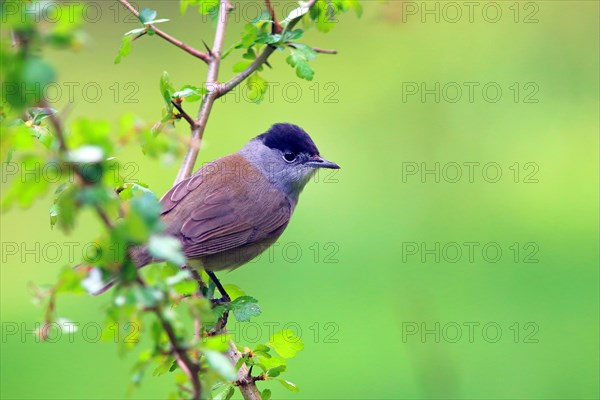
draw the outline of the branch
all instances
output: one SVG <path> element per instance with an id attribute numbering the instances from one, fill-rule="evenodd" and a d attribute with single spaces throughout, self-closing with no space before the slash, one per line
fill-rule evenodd
<path id="1" fill-rule="evenodd" d="M 200 148 L 204 131 L 213 105 L 217 97 L 217 92 L 216 88 L 225 34 L 227 23 L 228 15 L 232 8 L 227 0 L 220 0 L 219 14 L 213 46 L 209 53 L 211 53 L 208 64 L 208 69 L 206 83 L 206 87 L 209 93 L 205 94 L 196 120 L 196 127 L 192 129 L 191 136 L 191 142 L 183 161 L 175 181 L 176 184 L 190 176 L 193 170 Z"/>
<path id="2" fill-rule="evenodd" d="M 193 400 L 199 400 L 201 396 L 201 382 L 198 374 L 200 367 L 189 358 L 187 351 L 179 346 L 177 340 L 173 327 L 164 317 L 157 306 L 151 309 L 157 316 L 170 341 L 172 349 L 172 353 L 176 356 L 179 366 L 190 378 L 193 389 Z M 59 146 L 59 150 L 63 153 L 68 152 L 61 121 L 54 113 L 50 113 L 49 118 L 55 130 Z M 107 229 L 111 230 L 115 227 L 102 207 L 96 206 L 97 213 Z M 51 313 L 54 309 L 54 297 L 51 297 L 49 309 Z M 84 181 L 85 181 L 79 169 L 75 168 L 76 174 Z M 144 282 L 138 276 L 138 281 L 141 286 L 146 286 Z M 44 99 L 41 104 L 48 109 L 48 105 Z M 42 336 L 48 333 L 42 331 Z M 47 315 L 46 321 L 49 320 Z"/>
<path id="3" fill-rule="evenodd" d="M 312 48 L 316 53 L 327 54 L 331 54 L 333 55 L 338 54 L 338 51 L 334 49 L 323 49 L 314 47 Z"/>
<path id="4" fill-rule="evenodd" d="M 317 53 L 326 54 L 337 54 L 338 52 L 337 50 L 333 49 L 325 49 L 314 47 L 311 49 Z M 296 43 L 290 42 L 289 45 L 291 47 L 296 48 Z"/>
<path id="5" fill-rule="evenodd" d="M 67 153 L 68 150 L 61 121 L 55 114 L 50 112 L 49 117 L 51 123 L 54 128 L 56 136 L 58 141 L 59 147 L 59 151 L 62 153 Z M 107 214 L 105 210 L 96 204 L 95 209 L 100 218 L 109 230 L 113 228 L 113 224 Z M 82 182 L 86 182 L 86 181 L 79 168 L 75 166 L 74 170 L 77 175 Z M 42 107 L 46 108 L 50 108 L 48 104 L 44 98 L 41 103 Z"/>
<path id="6" fill-rule="evenodd" d="M 227 0 L 221 0 L 217 30 L 215 38 L 215 44 L 212 49 L 213 55 L 209 64 L 209 69 L 207 79 L 207 88 L 210 92 L 204 96 L 199 112 L 197 120 L 198 127 L 192 130 L 192 137 L 191 142 L 175 181 L 175 184 L 191 176 L 200 149 L 202 138 L 211 109 L 214 101 L 229 92 L 266 62 L 269 57 L 276 49 L 274 46 L 268 45 L 255 61 L 242 72 L 224 84 L 217 84 L 218 68 L 220 62 L 223 40 L 227 19 L 227 15 L 231 8 Z M 287 25 L 285 29 L 290 30 L 301 20 L 302 16 L 299 16 L 290 21 Z M 315 4 L 316 0 L 309 0 L 304 6 L 309 9 Z"/>
<path id="7" fill-rule="evenodd" d="M 265 4 L 270 16 L 272 21 L 273 21 L 273 26 L 272 33 L 277 34 L 281 33 L 283 30 L 277 19 L 275 12 L 270 0 L 265 0 Z"/>
<path id="8" fill-rule="evenodd" d="M 182 108 L 180 103 L 172 100 L 171 102 L 176 109 L 177 109 L 179 113 L 176 117 L 177 118 L 183 118 L 189 123 L 191 128 L 194 129 L 196 128 L 196 123 Z"/>
<path id="9" fill-rule="evenodd" d="M 252 64 L 236 76 L 224 84 L 218 84 L 218 75 L 221 58 L 228 15 L 232 8 L 227 0 L 220 0 L 219 14 L 214 41 L 212 49 L 208 49 L 208 69 L 206 83 L 207 94 L 203 96 L 202 102 L 194 125 L 190 124 L 191 128 L 191 140 L 186 154 L 176 177 L 175 185 L 191 175 L 198 156 L 207 122 L 215 100 L 229 92 L 243 81 L 267 61 L 270 55 L 276 50 L 276 46 L 268 45 Z M 243 362 L 238 372 L 237 386 L 245 400 L 260 400 L 261 396 L 255 382 L 261 379 L 252 377 L 251 372 Z M 235 366 L 242 356 L 234 342 L 230 340 L 226 356 Z M 277 20 L 270 0 L 264 0 L 273 21 L 273 31 L 282 31 L 282 27 Z M 226 319 L 224 318 L 211 334 L 227 334 Z M 303 16 L 297 16 L 286 25 L 285 30 L 292 29 L 300 20 Z M 309 9 L 315 4 L 316 0 L 309 0 L 304 6 Z M 198 284 L 202 286 L 202 280 L 195 276 Z M 195 326 L 199 329 L 197 320 Z M 185 117 L 184 113 L 180 110 L 181 114 Z"/>
<path id="10" fill-rule="evenodd" d="M 192 361 L 184 348 L 180 347 L 174 330 L 170 322 L 165 319 L 161 311 L 158 307 L 153 307 L 152 310 L 156 315 L 164 330 L 167 334 L 167 336 L 171 345 L 171 351 L 175 356 L 180 367 L 190 379 L 193 390 L 192 399 L 197 400 L 201 399 L 201 382 L 199 376 L 199 372 L 200 368 L 199 365 Z M 138 283 L 144 287 L 146 286 L 143 280 L 138 276 Z"/>
<path id="11" fill-rule="evenodd" d="M 238 372 L 238 378 L 237 383 L 244 400 L 261 400 L 262 398 L 255 383 L 256 379 L 252 378 L 246 365 L 243 362 Z M 234 365 L 238 362 L 242 355 L 237 348 L 234 342 L 230 340 L 229 343 L 229 348 L 226 353 L 226 357 L 232 361 Z"/>
<path id="12" fill-rule="evenodd" d="M 180 48 L 193 56 L 202 60 L 207 63 L 209 62 L 210 58 L 208 54 L 198 50 L 173 37 L 169 35 L 163 31 L 157 28 L 153 25 L 148 25 L 156 34 L 164 39 L 169 42 Z M 130 11 L 134 15 L 139 18 L 139 12 L 126 0 L 119 0 L 120 3 Z"/>
<path id="13" fill-rule="evenodd" d="M 271 45 L 267 45 L 267 48 L 255 59 L 251 65 L 250 65 L 236 76 L 227 82 L 219 86 L 218 91 L 217 98 L 221 97 L 233 89 L 242 82 L 254 72 L 263 64 L 266 62 L 269 57 L 277 48 Z"/>
<path id="14" fill-rule="evenodd" d="M 267 45 L 265 49 L 253 63 L 235 77 L 220 86 L 218 90 L 217 98 L 224 95 L 233 89 L 259 68 L 262 64 L 266 63 L 269 57 L 277 48 L 271 45 Z M 289 31 L 301 20 L 302 16 L 299 16 L 289 22 L 285 29 Z M 313 6 L 316 0 L 310 0 L 306 3 L 305 7 L 309 9 Z"/>

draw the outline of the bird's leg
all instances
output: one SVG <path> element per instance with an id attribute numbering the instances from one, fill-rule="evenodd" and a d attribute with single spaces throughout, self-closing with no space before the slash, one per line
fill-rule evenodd
<path id="1" fill-rule="evenodd" d="M 211 279 L 221 294 L 222 297 L 218 299 L 211 299 L 211 302 L 216 305 L 222 304 L 224 303 L 228 303 L 232 300 L 231 299 L 220 282 L 212 271 L 205 270 L 207 274 Z"/>

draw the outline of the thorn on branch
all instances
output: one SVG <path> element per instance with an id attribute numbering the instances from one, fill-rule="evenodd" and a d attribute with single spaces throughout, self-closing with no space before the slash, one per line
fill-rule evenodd
<path id="1" fill-rule="evenodd" d="M 214 56 L 214 53 L 213 52 L 207 43 L 203 40 L 202 41 L 209 56 L 212 57 Z"/>
<path id="2" fill-rule="evenodd" d="M 149 29 L 151 29 L 160 37 L 171 43 L 195 57 L 200 59 L 207 63 L 209 62 L 209 58 L 208 54 L 204 53 L 171 36 L 161 30 L 154 25 L 148 25 Z M 134 15 L 139 18 L 139 12 L 126 0 L 119 0 L 120 3 L 126 8 Z"/>
<path id="3" fill-rule="evenodd" d="M 144 31 L 134 37 L 132 40 L 133 41 L 135 41 L 141 37 L 147 34 L 147 31 Z"/>

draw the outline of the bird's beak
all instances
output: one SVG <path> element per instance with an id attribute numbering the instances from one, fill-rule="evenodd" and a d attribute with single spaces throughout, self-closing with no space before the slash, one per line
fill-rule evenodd
<path id="1" fill-rule="evenodd" d="M 318 155 L 312 157 L 305 163 L 308 165 L 314 168 L 340 169 L 339 165 L 333 162 L 327 160 Z"/>

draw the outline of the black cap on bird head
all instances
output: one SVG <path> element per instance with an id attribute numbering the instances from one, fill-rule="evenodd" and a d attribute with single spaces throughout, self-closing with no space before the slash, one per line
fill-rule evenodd
<path id="1" fill-rule="evenodd" d="M 315 156 L 319 155 L 319 151 L 311 138 L 303 129 L 296 125 L 287 123 L 276 123 L 268 131 L 256 137 L 263 142 L 268 148 L 277 149 L 283 152 L 289 152 L 295 154 L 307 154 L 310 156 Z"/>

